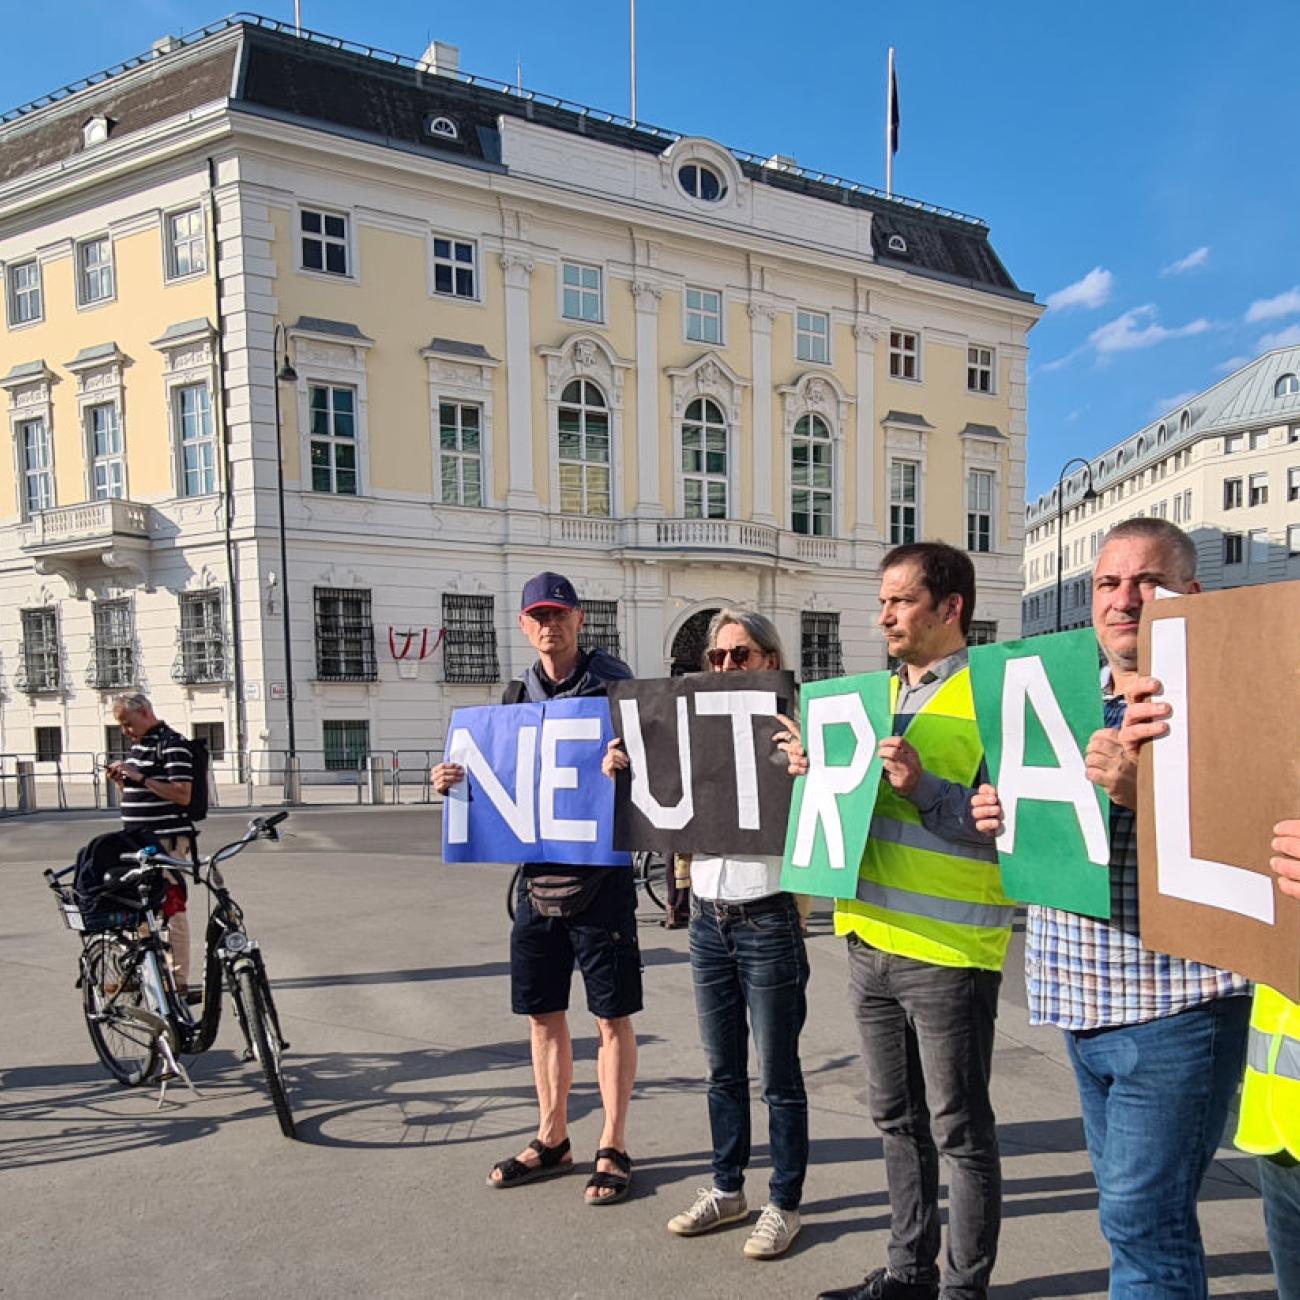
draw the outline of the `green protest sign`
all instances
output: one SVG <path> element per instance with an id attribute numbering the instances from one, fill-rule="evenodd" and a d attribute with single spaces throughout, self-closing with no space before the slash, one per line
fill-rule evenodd
<path id="1" fill-rule="evenodd" d="M 801 690 L 801 723 L 803 743 L 809 759 L 809 773 L 795 780 L 781 880 L 783 890 L 839 899 L 854 898 L 859 868 L 880 783 L 879 741 L 891 732 L 888 671 L 807 683 Z"/>
<path id="2" fill-rule="evenodd" d="M 1005 829 L 997 841 L 1004 891 L 1013 898 L 1106 919 L 1110 914 L 1108 823 L 1109 801 L 1103 792 L 1086 779 L 1084 756 L 1089 736 L 1104 725 L 1095 634 L 1090 628 L 970 649 L 970 668 L 976 715 L 991 783 L 997 787 L 1003 808 Z"/>

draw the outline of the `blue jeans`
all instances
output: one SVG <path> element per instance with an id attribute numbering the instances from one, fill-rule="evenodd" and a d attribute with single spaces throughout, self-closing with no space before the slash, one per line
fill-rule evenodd
<path id="1" fill-rule="evenodd" d="M 712 1169 L 715 1187 L 724 1192 L 741 1191 L 752 1148 L 747 1048 L 751 1028 L 759 1059 L 763 1099 L 768 1109 L 772 1169 L 769 1188 L 770 1202 L 787 1211 L 799 1208 L 809 1153 L 807 1099 L 798 1050 L 799 1036 L 806 1017 L 806 989 L 809 967 L 793 896 L 781 894 L 749 904 L 715 904 L 693 897 L 689 931 L 690 957 L 700 1033 L 708 1064 L 708 1104 L 713 1147 Z"/>
<path id="2" fill-rule="evenodd" d="M 1300 1164 L 1283 1165 L 1268 1159 L 1260 1159 L 1259 1168 L 1268 1240 L 1278 1287 L 1278 1300 L 1300 1300 Z"/>
<path id="3" fill-rule="evenodd" d="M 1066 1043 L 1078 1081 L 1087 1146 L 1099 1191 L 1100 1227 L 1111 1249 L 1110 1300 L 1203 1300 L 1207 1295 L 1205 1263 L 1196 1207 L 1200 1186 L 1222 1136 L 1229 1104 L 1243 1072 L 1250 997 L 1234 996 L 1209 1000 L 1180 1013 L 1139 1024 L 1066 1032 Z"/>

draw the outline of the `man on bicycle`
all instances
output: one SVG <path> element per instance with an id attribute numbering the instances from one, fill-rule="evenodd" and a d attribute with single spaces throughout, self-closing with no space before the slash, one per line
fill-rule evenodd
<path id="1" fill-rule="evenodd" d="M 106 776 L 120 787 L 123 830 L 129 832 L 153 834 L 166 854 L 193 857 L 196 831 L 186 812 L 191 800 L 193 772 L 190 746 L 182 736 L 158 718 L 148 697 L 140 693 L 123 693 L 113 700 L 113 717 L 132 744 L 128 758 L 108 764 Z M 188 987 L 190 937 L 184 883 L 173 873 L 169 872 L 163 911 L 168 926 L 176 984 L 182 995 L 193 1002 Z"/>
<path id="2" fill-rule="evenodd" d="M 642 1008 L 641 968 L 636 928 L 636 894 L 632 872 L 624 869 L 526 864 L 522 868 L 510 948 L 512 1009 L 529 1017 L 532 1062 L 540 1112 L 537 1136 L 520 1154 L 494 1165 L 487 1182 L 494 1188 L 512 1187 L 572 1168 L 566 1108 L 573 1075 L 573 1054 L 566 1014 L 574 962 L 583 974 L 589 1009 L 596 1018 L 599 1037 L 597 1075 L 605 1116 L 594 1170 L 585 1192 L 588 1205 L 608 1205 L 625 1198 L 630 1184 L 630 1162 L 626 1153 L 625 1123 L 635 1075 L 636 1044 L 631 1015 Z M 544 571 L 525 584 L 518 623 L 539 659 L 505 689 L 502 704 L 604 694 L 607 682 L 633 676 L 625 663 L 602 650 L 581 651 L 578 642 L 584 615 L 572 583 L 559 574 Z M 441 795 L 465 778 L 463 767 L 446 761 L 433 768 L 433 785 Z"/>

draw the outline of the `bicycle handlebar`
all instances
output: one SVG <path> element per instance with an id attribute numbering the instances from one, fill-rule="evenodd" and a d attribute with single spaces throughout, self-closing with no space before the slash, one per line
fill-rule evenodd
<path id="1" fill-rule="evenodd" d="M 248 830 L 241 838 L 218 849 L 207 857 L 196 861 L 172 857 L 153 845 L 146 846 L 135 853 L 121 855 L 123 862 L 136 862 L 138 866 L 121 876 L 122 883 L 131 883 L 156 870 L 175 869 L 193 873 L 197 881 L 199 868 L 206 866 L 210 867 L 240 852 L 256 838 L 279 840 L 275 828 L 289 816 L 288 811 L 281 811 L 266 818 L 256 818 L 250 821 Z"/>

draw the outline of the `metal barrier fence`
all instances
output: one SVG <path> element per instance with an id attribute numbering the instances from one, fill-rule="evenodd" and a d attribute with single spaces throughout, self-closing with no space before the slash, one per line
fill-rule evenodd
<path id="1" fill-rule="evenodd" d="M 226 750 L 212 757 L 209 776 L 209 803 L 212 808 L 249 807 L 266 803 L 388 805 L 430 804 L 435 800 L 430 775 L 441 754 L 425 749 L 372 750 L 362 755 L 320 750 L 298 750 L 294 756 L 281 749 L 252 749 L 241 752 Z M 38 811 L 111 809 L 119 806 L 119 788 L 106 777 L 109 753 L 67 752 L 56 760 L 42 760 L 33 752 L 0 754 L 0 818 Z"/>

